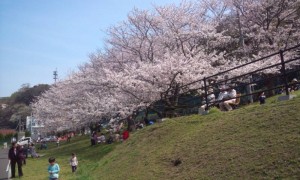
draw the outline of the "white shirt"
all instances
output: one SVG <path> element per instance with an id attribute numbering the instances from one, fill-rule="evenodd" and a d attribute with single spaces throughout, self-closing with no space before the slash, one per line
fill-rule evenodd
<path id="1" fill-rule="evenodd" d="M 236 90 L 235 89 L 231 89 L 227 94 L 226 98 L 229 99 L 234 98 L 235 101 L 236 95 Z"/>
<path id="2" fill-rule="evenodd" d="M 215 95 L 213 94 L 212 94 L 208 95 L 207 99 L 208 97 L 208 102 L 212 102 L 215 101 Z"/>
<path id="3" fill-rule="evenodd" d="M 207 96 L 208 102 L 209 103 L 211 103 L 215 101 L 215 95 L 213 94 L 211 94 Z M 202 104 L 206 104 L 206 103 L 205 96 L 202 102 Z"/>
<path id="4" fill-rule="evenodd" d="M 105 142 L 105 136 L 103 135 L 102 134 L 99 138 L 99 139 L 101 142 Z"/>
<path id="5" fill-rule="evenodd" d="M 77 157 L 75 156 L 71 158 L 70 161 L 70 165 L 73 166 L 77 166 L 78 164 Z"/>
<path id="6" fill-rule="evenodd" d="M 228 95 L 227 91 L 221 91 L 218 96 L 217 100 L 220 101 L 227 97 L 227 93 Z"/>

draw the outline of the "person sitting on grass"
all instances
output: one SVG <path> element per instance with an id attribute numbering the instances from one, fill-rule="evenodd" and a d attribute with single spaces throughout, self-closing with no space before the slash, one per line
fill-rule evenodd
<path id="1" fill-rule="evenodd" d="M 113 139 L 114 139 L 112 135 L 113 134 L 110 134 L 107 140 L 107 144 L 109 144 L 113 143 Z"/>
<path id="2" fill-rule="evenodd" d="M 235 103 L 236 99 L 236 93 L 237 95 L 235 88 L 234 90 L 232 85 L 231 84 L 228 88 L 228 90 L 226 96 L 224 96 L 224 100 L 226 101 L 224 101 L 219 104 L 220 108 L 220 109 L 224 111 L 225 110 L 230 111 L 232 110 L 232 106 L 229 104 L 234 103 Z"/>
<path id="3" fill-rule="evenodd" d="M 129 138 L 129 131 L 125 130 L 122 134 L 122 137 L 124 141 Z"/>
<path id="4" fill-rule="evenodd" d="M 225 109 L 221 109 L 221 103 L 223 103 L 219 101 L 221 101 L 225 99 L 226 98 L 228 93 L 227 93 L 226 89 L 227 89 L 225 85 L 221 85 L 223 86 L 219 87 L 220 92 L 217 98 L 217 100 L 219 103 L 218 106 L 219 104 L 220 110 L 224 110 Z"/>
<path id="5" fill-rule="evenodd" d="M 29 148 L 31 153 L 31 157 L 34 158 L 39 158 L 39 156 L 35 149 L 35 147 L 33 143 L 32 143 Z"/>
<path id="6" fill-rule="evenodd" d="M 299 90 L 300 86 L 300 84 L 299 84 L 297 79 L 295 78 L 291 81 L 289 89 L 290 93 L 291 92 Z"/>
<path id="7" fill-rule="evenodd" d="M 265 104 L 265 101 L 266 97 L 264 93 L 265 92 L 262 92 L 259 97 L 259 100 L 260 104 Z"/>
<path id="8" fill-rule="evenodd" d="M 105 143 L 106 141 L 105 135 L 102 133 L 101 132 L 101 136 L 98 137 L 98 143 Z"/>
<path id="9" fill-rule="evenodd" d="M 116 133 L 115 136 L 114 142 L 115 140 L 115 142 L 119 142 L 120 140 L 120 134 Z"/>

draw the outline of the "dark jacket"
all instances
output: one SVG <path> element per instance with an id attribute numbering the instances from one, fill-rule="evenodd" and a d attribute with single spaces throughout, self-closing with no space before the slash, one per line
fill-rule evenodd
<path id="1" fill-rule="evenodd" d="M 18 158 L 19 154 L 18 150 L 16 150 L 16 155 L 14 152 L 14 148 L 13 147 L 9 149 L 8 158 L 12 161 L 17 161 L 20 159 Z"/>
<path id="2" fill-rule="evenodd" d="M 17 151 L 18 159 L 19 160 L 23 161 L 25 158 L 25 151 L 24 153 L 25 149 L 23 148 L 18 149 L 17 147 Z"/>

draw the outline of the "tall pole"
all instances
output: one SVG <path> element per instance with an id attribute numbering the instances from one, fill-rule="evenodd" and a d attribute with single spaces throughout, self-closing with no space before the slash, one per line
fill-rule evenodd
<path id="1" fill-rule="evenodd" d="M 30 127 L 30 133 L 33 134 L 32 131 L 33 129 L 32 128 L 33 114 L 31 110 L 31 114 Z"/>
<path id="2" fill-rule="evenodd" d="M 54 78 L 53 76 L 53 78 L 56 84 L 56 80 L 59 78 L 57 78 L 58 74 L 57 73 L 57 68 L 53 73 Z"/>
<path id="3" fill-rule="evenodd" d="M 21 119 L 19 115 L 18 120 L 18 125 L 19 129 L 18 127 L 20 133 L 21 131 Z"/>

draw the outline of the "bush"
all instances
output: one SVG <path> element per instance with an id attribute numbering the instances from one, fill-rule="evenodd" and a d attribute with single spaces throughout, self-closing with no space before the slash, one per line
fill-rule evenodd
<path id="1" fill-rule="evenodd" d="M 11 139 L 13 137 L 17 138 L 17 134 L 10 133 L 12 134 L 6 134 L 4 137 L 4 139 Z"/>
<path id="2" fill-rule="evenodd" d="M 220 113 L 220 110 L 216 107 L 212 107 L 209 111 L 210 114 L 219 113 Z"/>
<path id="3" fill-rule="evenodd" d="M 31 137 L 31 132 L 29 131 L 25 131 L 25 137 Z"/>

